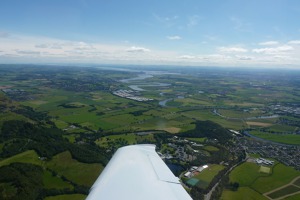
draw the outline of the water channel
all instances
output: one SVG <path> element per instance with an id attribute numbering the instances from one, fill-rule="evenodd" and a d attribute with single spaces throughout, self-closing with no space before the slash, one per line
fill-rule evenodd
<path id="1" fill-rule="evenodd" d="M 147 90 L 143 88 L 148 87 L 164 87 L 169 86 L 171 85 L 167 83 L 153 82 L 149 84 L 139 83 L 138 83 L 131 85 L 127 86 L 133 90 L 138 91 L 143 91 Z M 136 77 L 125 79 L 120 80 L 120 82 L 127 83 L 129 83 L 144 80 L 148 78 L 150 78 L 154 77 L 155 74 L 159 74 L 158 73 L 154 73 L 152 74 L 148 72 L 145 72 L 145 74 L 140 74 Z M 158 104 L 163 107 L 166 107 L 167 102 L 173 100 L 173 98 L 170 98 L 166 99 L 161 101 L 160 100 Z M 179 96 L 176 98 L 184 98 L 183 96 Z M 164 94 L 162 93 L 159 94 L 162 96 L 164 96 Z"/>

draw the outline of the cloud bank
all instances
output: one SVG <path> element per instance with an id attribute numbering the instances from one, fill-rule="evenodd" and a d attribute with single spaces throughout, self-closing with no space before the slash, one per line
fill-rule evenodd
<path id="1" fill-rule="evenodd" d="M 42 63 L 92 63 L 103 64 L 107 63 L 116 64 L 164 64 L 169 65 L 220 66 L 292 66 L 300 68 L 300 40 L 292 40 L 284 42 L 274 41 L 258 42 L 256 44 L 243 44 L 223 46 L 217 46 L 209 51 L 200 53 L 196 51 L 189 51 L 189 48 L 179 51 L 162 50 L 148 47 L 143 45 L 132 45 L 131 43 L 109 44 L 81 41 L 73 41 L 42 37 L 7 34 L 5 37 L 0 37 L 0 63 L 14 63 L 18 62 Z M 175 35 L 173 36 L 168 36 L 168 40 L 176 40 L 181 39 L 180 36 Z M 196 48 L 202 49 L 201 45 Z"/>

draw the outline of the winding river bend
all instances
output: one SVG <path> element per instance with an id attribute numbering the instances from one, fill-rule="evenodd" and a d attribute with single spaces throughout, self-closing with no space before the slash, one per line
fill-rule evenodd
<path id="1" fill-rule="evenodd" d="M 144 74 L 140 74 L 136 77 L 125 79 L 120 80 L 120 82 L 127 83 L 135 82 L 133 83 L 136 83 L 128 86 L 128 87 L 136 91 L 146 91 L 145 87 L 164 87 L 169 86 L 171 85 L 167 83 L 153 82 L 148 84 L 146 83 L 142 83 L 139 81 L 145 80 L 145 79 L 154 77 L 155 74 L 157 74 L 157 72 L 153 73 L 149 72 L 145 72 Z M 158 104 L 163 107 L 166 107 L 167 102 L 173 100 L 173 98 L 170 98 L 166 99 L 161 101 L 160 100 Z M 159 94 L 162 96 L 164 96 L 163 92 Z M 179 98 L 178 96 L 177 98 Z"/>
<path id="2" fill-rule="evenodd" d="M 172 100 L 174 99 L 172 98 L 168 98 L 170 99 L 164 99 L 166 100 L 159 101 L 159 105 L 163 107 L 166 107 L 167 102 L 171 101 Z"/>

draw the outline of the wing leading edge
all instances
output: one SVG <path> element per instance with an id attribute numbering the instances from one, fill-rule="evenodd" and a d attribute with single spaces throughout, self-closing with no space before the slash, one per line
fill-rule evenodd
<path id="1" fill-rule="evenodd" d="M 174 176 L 170 170 L 158 155 L 155 150 L 155 145 L 132 145 L 119 148 L 96 181 L 92 187 L 86 200 L 117 200 L 119 199 L 126 200 L 192 200 L 180 183 L 178 178 Z"/>

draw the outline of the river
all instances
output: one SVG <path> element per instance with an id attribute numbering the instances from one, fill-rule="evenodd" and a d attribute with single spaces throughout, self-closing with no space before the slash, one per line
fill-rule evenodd
<path id="1" fill-rule="evenodd" d="M 146 80 L 145 79 L 154 77 L 155 74 L 161 74 L 157 72 L 145 72 L 144 74 L 140 74 L 136 77 L 125 79 L 120 80 L 120 82 L 126 83 L 137 82 L 136 84 L 130 85 L 128 87 L 136 91 L 146 91 L 145 87 L 164 87 L 172 85 L 167 83 L 153 82 L 148 84 L 140 83 L 138 82 L 144 80 Z M 166 107 L 167 102 L 173 100 L 173 98 L 169 98 L 161 101 L 159 101 L 159 105 L 163 107 Z M 184 98 L 183 96 L 179 96 L 176 98 Z M 163 92 L 159 94 L 162 96 L 164 96 Z"/>
<path id="2" fill-rule="evenodd" d="M 173 100 L 173 98 L 168 98 L 170 99 L 164 99 L 166 100 L 159 101 L 159 105 L 163 107 L 166 107 L 166 103 L 169 101 Z"/>

